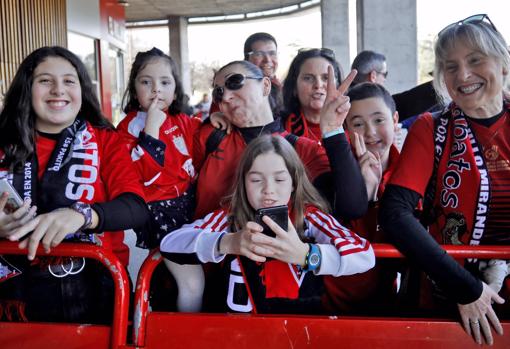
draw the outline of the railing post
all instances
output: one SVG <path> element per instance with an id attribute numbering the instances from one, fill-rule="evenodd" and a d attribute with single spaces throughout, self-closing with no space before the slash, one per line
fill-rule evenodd
<path id="1" fill-rule="evenodd" d="M 112 349 L 116 349 L 126 345 L 127 335 L 129 304 L 129 287 L 128 276 L 123 265 L 113 252 L 94 245 L 75 243 L 63 243 L 53 249 L 47 255 L 41 247 L 37 250 L 37 255 L 75 257 L 81 257 L 94 259 L 102 263 L 109 271 L 113 279 L 115 286 L 114 305 L 111 329 L 110 346 Z M 0 241 L 0 254 L 17 255 L 23 255 L 27 253 L 27 249 L 19 250 L 17 242 Z"/>

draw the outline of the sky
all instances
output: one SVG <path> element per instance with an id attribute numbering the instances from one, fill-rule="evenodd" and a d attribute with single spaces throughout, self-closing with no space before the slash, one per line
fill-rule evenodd
<path id="1" fill-rule="evenodd" d="M 286 17 L 279 17 L 233 24 L 215 24 L 193 25 L 188 26 L 189 52 L 190 61 L 198 59 L 211 62 L 216 61 L 223 65 L 233 60 L 243 59 L 243 49 L 246 38 L 253 33 L 262 31 L 270 33 L 277 39 L 279 55 L 279 68 L 277 74 L 281 76 L 286 70 L 299 48 L 321 47 L 321 19 L 319 7 Z M 213 33 L 218 40 L 203 40 Z"/>
<path id="2" fill-rule="evenodd" d="M 283 78 L 292 59 L 299 48 L 322 47 L 320 6 L 289 16 L 233 23 L 188 25 L 189 60 L 207 63 L 212 62 L 222 65 L 237 59 L 242 59 L 244 41 L 250 34 L 260 31 L 270 32 L 277 39 L 280 56 L 277 75 Z M 448 24 L 458 21 L 473 14 L 486 13 L 499 31 L 510 43 L 510 21 L 508 20 L 509 0 L 417 0 L 417 18 L 418 40 L 434 38 L 437 33 Z M 144 37 L 146 49 L 156 46 L 166 51 L 168 47 L 168 33 L 166 28 L 162 28 L 155 33 L 148 34 L 144 31 L 139 30 L 139 34 Z"/>
<path id="3" fill-rule="evenodd" d="M 510 41 L 510 22 L 508 19 L 508 12 L 510 9 L 510 2 L 507 0 L 417 0 L 417 9 L 418 39 L 423 39 L 430 35 L 435 35 L 442 29 L 449 24 L 459 21 L 471 15 L 483 13 L 487 14 L 498 30 L 505 38 L 508 44 Z"/>

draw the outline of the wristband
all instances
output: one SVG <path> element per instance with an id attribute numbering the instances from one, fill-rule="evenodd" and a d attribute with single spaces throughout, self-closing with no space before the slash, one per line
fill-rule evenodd
<path id="1" fill-rule="evenodd" d="M 85 221 L 83 225 L 78 229 L 77 228 L 77 232 L 85 230 L 91 226 L 92 222 L 92 209 L 90 205 L 79 201 L 73 203 L 69 208 L 80 214 L 84 217 Z"/>
<path id="2" fill-rule="evenodd" d="M 309 251 L 306 256 L 305 260 L 305 264 L 304 268 L 301 269 L 304 271 L 313 271 L 319 268 L 321 263 L 322 258 L 320 249 L 317 244 L 313 244 L 309 243 Z"/>
<path id="3" fill-rule="evenodd" d="M 335 135 L 341 134 L 345 132 L 343 127 L 339 127 L 339 128 L 322 134 L 322 139 L 331 137 Z"/>
<path id="4" fill-rule="evenodd" d="M 216 249 L 219 254 L 220 252 L 220 245 L 221 241 L 226 234 L 227 233 L 222 233 L 224 234 L 221 234 L 217 241 L 216 245 Z"/>

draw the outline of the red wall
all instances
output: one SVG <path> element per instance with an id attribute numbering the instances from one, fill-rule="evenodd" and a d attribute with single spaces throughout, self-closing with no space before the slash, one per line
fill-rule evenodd
<path id="1" fill-rule="evenodd" d="M 111 101 L 110 70 L 114 68 L 110 66 L 108 57 L 109 43 L 125 51 L 126 44 L 124 39 L 125 35 L 125 7 L 118 5 L 117 0 L 100 0 L 100 15 L 101 35 L 99 49 L 99 70 L 101 89 L 102 110 L 106 117 L 110 119 L 112 114 Z"/>

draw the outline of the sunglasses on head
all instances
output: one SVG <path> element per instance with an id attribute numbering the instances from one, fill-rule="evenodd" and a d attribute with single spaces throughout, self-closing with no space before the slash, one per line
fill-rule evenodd
<path id="1" fill-rule="evenodd" d="M 298 53 L 302 53 L 312 51 L 316 51 L 320 52 L 320 54 L 331 59 L 336 60 L 334 51 L 328 48 L 302 48 L 298 50 Z"/>
<path id="2" fill-rule="evenodd" d="M 497 32 L 497 30 L 495 26 L 489 18 L 487 14 L 476 14 L 478 15 L 473 15 L 466 18 L 462 20 L 450 24 L 444 28 L 438 33 L 438 37 L 442 35 L 445 31 L 453 27 L 460 26 L 466 24 L 472 24 L 487 23 L 493 30 Z"/>
<path id="3" fill-rule="evenodd" d="M 225 86 L 217 86 L 213 88 L 212 95 L 214 101 L 219 104 L 222 100 L 224 94 L 225 88 L 229 90 L 234 91 L 241 89 L 244 85 L 247 78 L 248 79 L 262 80 L 264 77 L 258 77 L 246 76 L 240 73 L 236 73 L 229 76 L 225 79 Z"/>

